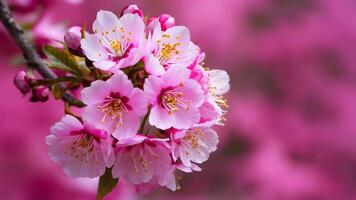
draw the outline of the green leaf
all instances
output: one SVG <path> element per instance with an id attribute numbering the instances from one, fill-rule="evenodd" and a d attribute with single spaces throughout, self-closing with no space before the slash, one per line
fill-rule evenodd
<path id="1" fill-rule="evenodd" d="M 79 77 L 82 77 L 83 73 L 74 56 L 67 52 L 59 48 L 53 47 L 48 45 L 44 45 L 43 47 L 43 51 L 51 61 L 50 67 L 55 68 L 56 68 L 71 72 L 75 75 Z"/>
<path id="2" fill-rule="evenodd" d="M 57 100 L 62 98 L 65 92 L 58 84 L 57 85 L 53 85 L 51 89 L 52 95 L 53 95 L 56 100 L 57 98 Z"/>
<path id="3" fill-rule="evenodd" d="M 97 193 L 97 200 L 101 200 L 102 198 L 108 194 L 114 189 L 118 182 L 118 178 L 115 179 L 112 177 L 111 168 L 107 168 L 104 174 L 100 177 L 99 182 Z"/>

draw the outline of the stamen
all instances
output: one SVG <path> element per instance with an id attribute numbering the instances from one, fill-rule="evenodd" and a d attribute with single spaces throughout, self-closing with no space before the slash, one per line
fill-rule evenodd
<path id="1" fill-rule="evenodd" d="M 182 92 L 174 91 L 177 89 L 176 88 L 163 92 L 163 94 L 161 98 L 161 104 L 165 109 L 169 111 L 169 114 L 171 114 L 179 110 L 179 107 L 181 107 L 187 110 L 189 110 L 189 108 L 191 101 L 186 100 L 184 99 L 184 95 Z M 179 87 L 183 87 L 184 86 L 181 82 L 177 88 Z"/>
<path id="2" fill-rule="evenodd" d="M 121 54 L 121 45 L 119 41 L 110 41 L 110 45 L 113 50 L 114 50 L 116 54 Z"/>
<path id="3" fill-rule="evenodd" d="M 116 93 L 111 93 L 109 97 L 105 97 L 105 102 L 104 100 L 103 104 L 97 106 L 98 109 L 101 109 L 104 113 L 102 120 L 103 124 L 109 116 L 111 120 L 116 120 L 117 122 L 116 128 L 117 128 L 123 125 L 123 116 L 124 114 L 132 109 L 127 103 L 128 99 L 126 96 L 121 97 L 120 94 Z"/>
<path id="4" fill-rule="evenodd" d="M 68 154 L 73 157 L 80 160 L 82 162 L 84 162 L 88 163 L 91 156 L 94 150 L 94 142 L 95 138 L 87 133 L 85 133 L 82 131 L 79 132 L 83 132 L 81 136 L 76 140 L 64 148 L 64 154 Z M 98 162 L 98 160 L 95 161 Z"/>

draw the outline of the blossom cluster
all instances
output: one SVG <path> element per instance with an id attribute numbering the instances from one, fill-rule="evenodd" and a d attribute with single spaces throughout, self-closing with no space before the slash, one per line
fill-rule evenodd
<path id="1" fill-rule="evenodd" d="M 71 113 L 67 114 L 58 122 L 53 125 L 46 139 L 51 159 L 60 163 L 65 173 L 73 177 L 101 177 L 107 169 L 111 169 L 112 177 L 122 179 L 136 186 L 139 192 L 147 192 L 158 185 L 174 190 L 179 188 L 176 176 L 178 171 L 189 173 L 202 170 L 198 165 L 208 160 L 210 154 L 216 150 L 218 142 L 218 134 L 210 127 L 224 124 L 227 104 L 223 96 L 229 89 L 229 77 L 224 70 L 212 70 L 204 66 L 205 53 L 191 40 L 188 28 L 175 25 L 175 19 L 167 14 L 145 20 L 143 13 L 136 5 L 130 5 L 118 16 L 109 11 L 100 10 L 92 26 L 92 34 L 80 27 L 73 27 L 68 30 L 64 38 L 67 49 L 79 59 L 83 59 L 95 78 L 80 91 L 81 100 L 86 104 L 79 116 Z"/>

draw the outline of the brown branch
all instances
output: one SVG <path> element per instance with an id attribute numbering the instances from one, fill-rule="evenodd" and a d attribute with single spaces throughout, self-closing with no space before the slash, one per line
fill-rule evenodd
<path id="1" fill-rule="evenodd" d="M 47 66 L 42 60 L 36 50 L 33 46 L 26 38 L 22 29 L 13 17 L 9 8 L 4 1 L 5 0 L 0 0 L 0 19 L 3 24 L 14 40 L 19 48 L 20 48 L 27 62 L 28 66 L 33 68 L 37 70 L 42 77 L 48 79 L 53 79 L 57 78 L 56 74 L 50 69 Z M 75 98 L 69 93 L 65 93 L 62 98 L 62 100 L 73 106 L 82 107 L 86 105 L 83 102 Z"/>

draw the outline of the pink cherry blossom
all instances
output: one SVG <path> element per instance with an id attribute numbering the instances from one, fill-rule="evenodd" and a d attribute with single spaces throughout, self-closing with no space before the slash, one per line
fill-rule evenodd
<path id="1" fill-rule="evenodd" d="M 192 162 L 200 164 L 208 160 L 210 153 L 216 150 L 218 142 L 218 137 L 216 132 L 212 129 L 208 127 L 196 127 L 188 130 L 179 131 L 173 134 L 172 135 L 172 151 L 173 159 L 176 160 L 180 158 L 183 164 L 187 167 L 192 167 Z"/>
<path id="2" fill-rule="evenodd" d="M 114 160 L 114 156 L 111 145 L 112 141 L 109 135 L 104 131 L 100 129 L 96 129 L 92 124 L 85 123 L 83 124 L 76 118 L 70 115 L 66 115 L 58 122 L 51 127 L 51 135 L 46 137 L 46 142 L 49 146 L 49 154 L 52 160 L 58 162 L 62 165 L 64 172 L 68 175 L 76 178 L 79 177 L 95 177 L 103 175 L 106 167 L 111 167 Z"/>
<path id="3" fill-rule="evenodd" d="M 144 92 L 140 89 L 134 88 L 131 82 L 128 78 L 122 71 L 119 71 L 106 81 L 99 80 L 92 82 L 91 86 L 83 89 L 81 93 L 83 102 L 88 105 L 84 108 L 83 119 L 86 121 L 97 124 L 98 127 L 102 128 L 112 134 L 117 139 L 124 139 L 135 135 L 139 126 L 139 117 L 145 115 L 147 108 L 147 101 Z"/>
<path id="4" fill-rule="evenodd" d="M 196 59 L 200 53 L 200 48 L 192 42 L 190 40 L 190 35 L 189 31 L 186 27 L 182 26 L 175 26 L 170 28 L 165 31 L 162 31 L 159 22 L 154 29 L 151 37 L 150 33 L 149 35 L 146 47 L 146 54 L 144 59 L 145 67 L 146 71 L 150 74 L 157 75 L 161 75 L 170 67 L 178 66 L 181 67 L 189 67 Z"/>
<path id="5" fill-rule="evenodd" d="M 102 70 L 115 72 L 119 69 L 134 65 L 142 58 L 138 46 L 145 41 L 144 34 L 144 22 L 138 15 L 129 13 L 119 18 L 116 15 L 109 11 L 102 10 L 97 13 L 97 17 L 93 24 L 93 30 L 95 34 L 88 34 L 81 42 L 81 46 L 87 58 L 93 61 L 94 66 Z"/>
<path id="6" fill-rule="evenodd" d="M 144 85 L 144 90 L 147 95 L 149 101 L 152 105 L 151 112 L 149 118 L 149 123 L 154 126 L 160 129 L 167 129 L 171 127 L 179 129 L 185 129 L 189 128 L 200 119 L 200 115 L 198 109 L 202 104 L 204 100 L 204 95 L 200 86 L 196 81 L 189 79 L 190 71 L 186 68 L 172 67 L 161 77 L 159 77 L 152 75 L 147 78 Z"/>
<path id="7" fill-rule="evenodd" d="M 116 160 L 113 166 L 112 170 L 112 174 L 114 178 L 121 178 L 135 185 L 143 184 L 144 183 L 148 183 L 153 180 L 158 179 L 158 182 L 163 184 L 166 182 L 165 179 L 168 173 L 171 173 L 171 167 L 172 160 L 170 156 L 170 150 L 167 143 L 166 143 L 165 139 L 152 139 L 141 135 L 138 135 L 125 141 L 121 141 L 118 145 L 116 152 Z"/>

